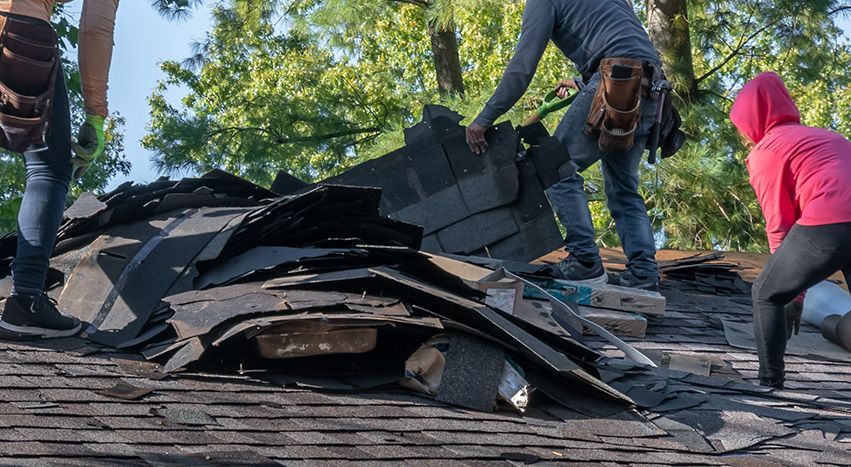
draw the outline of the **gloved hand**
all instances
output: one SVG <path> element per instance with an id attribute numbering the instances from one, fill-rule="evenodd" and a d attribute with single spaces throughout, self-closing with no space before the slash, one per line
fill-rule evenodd
<path id="1" fill-rule="evenodd" d="M 800 328 L 800 324 L 803 311 L 804 294 L 801 294 L 786 305 L 785 310 L 787 321 L 787 339 L 790 339 L 793 334 L 798 335 Z"/>
<path id="2" fill-rule="evenodd" d="M 74 153 L 72 158 L 73 170 L 73 176 L 78 179 L 84 175 L 93 161 L 103 153 L 105 148 L 104 125 L 105 120 L 103 116 L 87 114 L 85 121 L 80 128 L 76 142 L 71 146 Z"/>

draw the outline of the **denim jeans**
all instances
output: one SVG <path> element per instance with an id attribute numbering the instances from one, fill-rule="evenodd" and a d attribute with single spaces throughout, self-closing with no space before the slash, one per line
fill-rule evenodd
<path id="1" fill-rule="evenodd" d="M 851 283 L 851 222 L 818 226 L 794 225 L 756 280 L 752 289 L 754 326 L 754 334 L 759 360 L 759 377 L 761 385 L 781 387 L 784 380 L 784 357 L 787 340 L 785 305 L 801 293 L 838 271 L 843 271 L 847 283 Z"/>
<path id="2" fill-rule="evenodd" d="M 655 240 L 643 198 L 638 192 L 638 171 L 648 137 L 654 121 L 657 102 L 648 98 L 642 98 L 642 117 L 636 135 L 635 144 L 631 150 L 622 154 L 606 154 L 599 150 L 597 139 L 587 136 L 584 132 L 586 118 L 600 79 L 598 72 L 586 85 L 571 106 L 557 128 L 555 135 L 566 148 L 571 160 L 578 165 L 578 171 L 570 177 L 560 181 L 547 190 L 549 200 L 566 231 L 566 248 L 571 255 L 582 261 L 589 262 L 600 260 L 599 250 L 595 242 L 595 233 L 584 187 L 584 178 L 579 174 L 600 159 L 609 209 L 614 220 L 623 249 L 628 261 L 627 267 L 635 275 L 646 277 L 659 277 L 655 259 Z"/>
<path id="3" fill-rule="evenodd" d="M 58 229 L 62 219 L 72 173 L 70 113 L 67 90 L 61 66 L 57 76 L 49 123 L 49 134 L 47 140 L 47 149 L 39 151 L 26 151 L 23 156 L 26 170 L 26 185 L 20 210 L 18 216 L 18 233 L 17 252 L 12 264 L 13 292 L 17 294 L 39 294 L 43 292 L 50 258 L 56 239 Z"/>

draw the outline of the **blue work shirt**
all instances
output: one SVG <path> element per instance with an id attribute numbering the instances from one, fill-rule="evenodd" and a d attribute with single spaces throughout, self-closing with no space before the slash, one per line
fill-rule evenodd
<path id="1" fill-rule="evenodd" d="M 539 62 L 550 39 L 576 67 L 584 77 L 595 73 L 602 59 L 613 57 L 639 59 L 661 65 L 659 56 L 647 33 L 626 0 L 527 0 L 522 21 L 521 33 L 513 57 L 510 61 L 496 90 L 475 121 L 486 126 L 491 126 L 494 121 L 513 107 L 527 89 L 536 71 Z"/>

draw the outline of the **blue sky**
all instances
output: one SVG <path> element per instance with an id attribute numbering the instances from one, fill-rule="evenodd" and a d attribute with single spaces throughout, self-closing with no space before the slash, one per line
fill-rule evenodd
<path id="1" fill-rule="evenodd" d="M 149 182 L 159 177 L 152 167 L 150 161 L 150 153 L 141 146 L 140 140 L 144 136 L 149 119 L 149 111 L 147 100 L 162 75 L 158 63 L 168 60 L 182 60 L 190 55 L 190 43 L 203 38 L 210 25 L 209 9 L 203 8 L 196 11 L 189 20 L 168 21 L 156 13 L 148 0 L 122 0 L 117 15 L 115 37 L 115 46 L 111 68 L 109 97 L 110 111 L 118 112 L 126 119 L 125 132 L 125 151 L 132 166 L 132 172 L 127 176 L 117 177 L 110 182 L 110 188 L 128 180 L 139 182 Z M 170 102 L 177 103 L 182 95 L 178 90 L 168 96 Z M 69 6 L 77 14 L 82 2 L 73 2 Z"/>
<path id="2" fill-rule="evenodd" d="M 144 135 L 149 118 L 147 100 L 162 74 L 157 63 L 167 60 L 181 60 L 189 56 L 191 42 L 203 38 L 210 24 L 209 10 L 203 8 L 196 10 L 191 19 L 174 22 L 165 20 L 154 11 L 148 0 L 122 0 L 118 11 L 115 41 L 115 48 L 110 76 L 110 87 L 109 98 L 111 110 L 119 112 L 126 118 L 125 135 L 125 148 L 127 156 L 133 167 L 129 176 L 118 177 L 111 181 L 110 188 L 125 181 L 150 182 L 159 176 L 151 166 L 149 153 L 141 147 L 140 140 Z M 851 18 L 846 17 L 840 22 L 847 36 L 851 38 Z M 69 11 L 78 13 L 82 2 L 72 2 Z M 169 97 L 170 102 L 178 102 L 181 92 L 175 91 Z"/>

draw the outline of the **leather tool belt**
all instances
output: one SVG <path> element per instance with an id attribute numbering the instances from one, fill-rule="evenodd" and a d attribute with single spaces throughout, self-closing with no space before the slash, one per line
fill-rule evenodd
<path id="1" fill-rule="evenodd" d="M 642 60 L 625 58 L 606 58 L 601 61 L 599 69 L 601 78 L 587 118 L 585 133 L 598 139 L 598 145 L 601 151 L 608 154 L 614 154 L 626 152 L 634 146 L 636 133 L 641 120 L 641 102 L 643 97 L 650 97 L 650 84 L 657 67 L 653 65 L 646 65 Z"/>
<path id="2" fill-rule="evenodd" d="M 0 147 L 18 153 L 45 145 L 56 76 L 58 69 L 58 42 L 56 34 L 49 23 L 35 19 L 12 15 L 0 15 Z"/>

